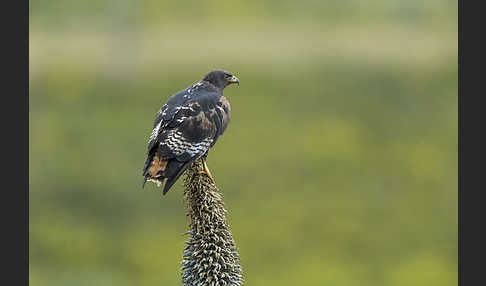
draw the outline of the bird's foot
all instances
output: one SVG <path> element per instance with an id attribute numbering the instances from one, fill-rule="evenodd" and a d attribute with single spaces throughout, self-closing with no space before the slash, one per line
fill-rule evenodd
<path id="1" fill-rule="evenodd" d="M 198 171 L 198 173 L 199 175 L 204 174 L 208 176 L 212 181 L 214 181 L 213 176 L 212 178 L 211 172 L 210 172 L 205 160 L 203 160 L 203 170 Z"/>

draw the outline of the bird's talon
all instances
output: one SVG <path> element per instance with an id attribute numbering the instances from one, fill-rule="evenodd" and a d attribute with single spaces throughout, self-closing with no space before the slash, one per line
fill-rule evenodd
<path id="1" fill-rule="evenodd" d="M 203 161 L 203 170 L 198 171 L 198 173 L 199 175 L 204 174 L 210 178 L 210 179 L 214 181 L 214 180 L 204 159 Z"/>
<path id="2" fill-rule="evenodd" d="M 214 180 L 210 172 L 209 172 L 205 170 L 201 170 L 197 172 L 198 174 L 199 175 L 204 174 L 212 180 Z"/>

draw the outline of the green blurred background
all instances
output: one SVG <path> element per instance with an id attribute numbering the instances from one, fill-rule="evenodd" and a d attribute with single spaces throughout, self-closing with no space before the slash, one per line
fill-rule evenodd
<path id="1" fill-rule="evenodd" d="M 457 2 L 448 0 L 298 1 L 240 1 L 86 0 L 82 1 L 46 0 L 30 2 L 30 155 L 29 272 L 31 285 L 180 285 L 179 265 L 188 227 L 182 196 L 182 179 L 164 198 L 153 183 L 141 190 L 141 172 L 155 113 L 170 95 L 195 82 L 211 69 L 224 68 L 238 75 L 242 85 L 226 88 L 225 94 L 232 104 L 232 123 L 210 153 L 208 163 L 226 202 L 230 226 L 240 253 L 246 285 L 385 285 L 457 285 Z"/>

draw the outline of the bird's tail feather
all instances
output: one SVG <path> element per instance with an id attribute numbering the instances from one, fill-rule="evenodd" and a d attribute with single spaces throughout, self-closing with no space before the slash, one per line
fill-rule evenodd
<path id="1" fill-rule="evenodd" d="M 162 194 L 165 195 L 174 184 L 177 180 L 182 174 L 190 165 L 193 161 L 185 162 L 181 162 L 176 159 L 170 159 L 167 161 L 157 161 L 158 157 L 157 155 L 153 157 L 148 159 L 146 165 L 144 169 L 144 176 L 142 184 L 142 189 L 148 180 L 155 183 L 159 186 L 164 183 Z M 155 165 L 154 162 L 152 160 L 155 160 Z"/>
<path id="2" fill-rule="evenodd" d="M 155 154 L 149 154 L 145 162 L 142 174 L 145 177 L 147 177 L 148 170 L 151 164 L 153 159 L 154 159 Z M 144 181 L 143 186 L 145 183 Z M 146 181 L 146 180 L 147 179 L 143 180 Z"/>
<path id="3" fill-rule="evenodd" d="M 177 169 L 173 168 L 178 172 L 174 175 L 169 177 L 170 176 L 168 176 L 163 189 L 163 194 L 164 196 L 177 180 L 190 165 L 193 162 L 191 161 L 182 163 L 177 161 L 178 164 L 177 165 L 178 168 Z M 178 165 L 180 164 L 182 164 L 183 165 Z"/>
<path id="4" fill-rule="evenodd" d="M 147 175 L 145 175 L 143 180 L 142 187 L 143 189 L 144 187 L 144 186 L 149 176 Z"/>

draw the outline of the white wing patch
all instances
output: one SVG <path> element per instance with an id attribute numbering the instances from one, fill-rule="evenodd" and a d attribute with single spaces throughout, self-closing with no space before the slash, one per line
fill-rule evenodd
<path id="1" fill-rule="evenodd" d="M 220 110 L 222 114 L 226 113 L 225 109 L 221 106 L 220 105 L 216 105 L 216 109 L 217 108 Z"/>
<path id="2" fill-rule="evenodd" d="M 187 152 L 192 156 L 197 155 L 202 156 L 209 148 L 209 147 L 213 140 L 211 139 L 207 139 L 205 140 L 197 143 L 193 145 L 188 149 L 185 151 Z"/>
<path id="3" fill-rule="evenodd" d="M 163 126 L 162 127 L 163 120 L 161 120 L 153 130 L 149 139 L 149 142 L 156 139 L 158 135 L 161 130 L 160 130 Z M 198 104 L 193 102 L 194 103 L 191 103 L 187 106 L 181 106 L 175 107 L 174 111 L 176 115 L 180 110 L 188 110 L 194 112 L 195 112 L 194 108 L 192 108 Z M 161 109 L 162 116 L 165 116 L 168 108 L 166 104 L 164 104 Z M 180 116 L 182 117 L 176 119 L 177 124 L 178 123 L 182 123 L 188 117 L 184 116 Z M 168 138 L 171 138 L 171 134 L 175 131 L 169 131 L 171 132 L 168 136 Z"/>
<path id="4" fill-rule="evenodd" d="M 185 99 L 187 97 L 190 97 L 190 95 L 193 91 L 198 89 L 199 87 L 203 85 L 201 82 L 198 82 L 194 84 L 186 91 L 190 94 L 188 94 L 184 95 Z"/>
<path id="5" fill-rule="evenodd" d="M 188 106 L 182 106 L 178 108 L 178 112 L 180 110 L 189 110 L 193 112 L 196 111 L 192 108 L 193 104 L 192 104 Z M 181 117 L 176 119 L 175 121 L 178 123 L 181 123 L 189 117 L 185 116 L 181 116 Z"/>
<path id="6" fill-rule="evenodd" d="M 153 130 L 151 135 L 149 139 L 149 142 L 153 140 L 155 140 L 155 139 L 158 135 L 160 128 L 161 128 L 162 120 L 161 120 Z"/>
<path id="7" fill-rule="evenodd" d="M 213 140 L 209 138 L 197 143 L 192 143 L 186 140 L 182 135 L 181 131 L 170 130 L 166 141 L 159 144 L 167 146 L 176 156 L 182 155 L 187 152 L 191 156 L 202 156 L 209 148 Z"/>
<path id="8" fill-rule="evenodd" d="M 161 109 L 162 116 L 165 116 L 168 108 L 168 105 L 166 104 L 164 104 Z"/>

